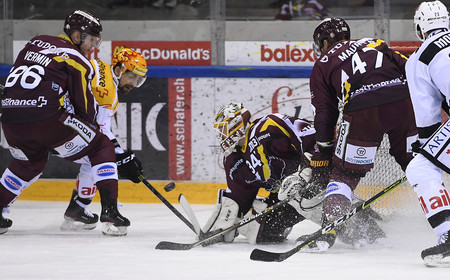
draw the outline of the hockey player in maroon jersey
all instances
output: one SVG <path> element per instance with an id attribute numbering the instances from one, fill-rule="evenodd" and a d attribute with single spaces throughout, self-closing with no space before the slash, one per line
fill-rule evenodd
<path id="1" fill-rule="evenodd" d="M 220 108 L 214 122 L 214 128 L 221 148 L 225 155 L 224 162 L 227 184 L 227 190 L 219 190 L 218 199 L 215 210 L 203 228 L 203 232 L 207 233 L 226 228 L 239 221 L 244 216 L 248 217 L 260 212 L 304 187 L 310 181 L 311 171 L 308 158 L 314 150 L 315 142 L 315 130 L 313 125 L 308 121 L 279 114 L 269 114 L 251 122 L 251 113 L 240 103 L 232 103 Z M 286 238 L 293 226 L 306 218 L 320 225 L 321 217 L 320 204 L 323 196 L 311 192 L 309 196 L 299 202 L 295 200 L 262 218 L 239 228 L 238 233 L 246 236 L 248 243 L 274 243 L 283 242 Z M 234 231 L 227 234 L 219 241 L 232 242 L 237 232 Z M 261 187 L 271 192 L 267 198 L 256 198 Z"/>
<path id="2" fill-rule="evenodd" d="M 219 110 L 214 122 L 214 129 L 221 148 L 225 155 L 224 162 L 227 184 L 227 190 L 219 190 L 217 204 L 215 210 L 203 228 L 204 233 L 210 232 L 231 226 L 246 214 L 251 215 L 250 209 L 260 212 L 278 201 L 277 192 L 283 178 L 297 170 L 300 163 L 306 166 L 307 159 L 302 153 L 311 150 L 314 144 L 314 129 L 310 122 L 278 114 L 270 114 L 252 122 L 250 112 L 240 103 L 230 103 Z M 245 235 L 250 243 L 264 243 L 283 242 L 293 225 L 304 219 L 291 205 L 286 204 L 281 210 L 271 213 L 261 220 L 239 228 L 239 233 Z M 257 199 L 257 194 L 261 187 L 271 192 L 268 198 L 262 199 Z M 236 230 L 224 235 L 222 241 L 231 242 L 235 239 Z"/>
<path id="3" fill-rule="evenodd" d="M 431 2 L 423 2 L 418 6 L 414 18 L 414 31 L 419 39 L 424 42 L 411 56 L 406 65 L 406 73 L 417 124 L 419 136 L 418 141 L 414 143 L 413 147 L 418 149 L 419 154 L 415 156 L 406 169 L 406 175 L 418 197 L 420 204 L 429 223 L 438 238 L 438 245 L 422 251 L 421 255 L 426 265 L 448 265 L 450 260 L 450 197 L 447 189 L 443 184 L 442 177 L 443 171 L 450 173 L 449 154 L 449 119 L 441 126 L 441 107 L 449 114 L 450 86 L 448 75 L 450 68 L 450 42 L 449 17 L 447 9 L 439 0 Z"/>
<path id="4" fill-rule="evenodd" d="M 350 27 L 341 17 L 322 20 L 313 33 L 314 47 L 318 59 L 313 68 L 310 78 L 311 101 L 314 114 L 314 124 L 316 131 L 316 142 L 319 149 L 313 155 L 311 161 L 313 182 L 320 182 L 326 189 L 322 212 L 324 225 L 346 214 L 350 209 L 353 193 L 360 179 L 373 167 L 376 150 L 380 145 L 384 134 L 388 135 L 390 143 L 390 153 L 404 170 L 412 158 L 411 143 L 418 137 L 404 69 L 407 58 L 389 48 L 385 42 L 379 39 L 367 38 L 356 40 L 350 40 Z M 372 232 L 361 221 L 361 214 L 349 220 L 348 227 L 361 232 L 365 230 L 370 238 Z M 334 244 L 336 232 L 332 231 L 322 237 L 330 243 L 321 249 L 326 250 Z M 340 101 L 343 107 L 343 118 L 335 134 L 335 128 L 338 122 Z"/>
<path id="5" fill-rule="evenodd" d="M 131 150 L 123 150 L 117 140 L 111 129 L 111 120 L 118 109 L 119 105 L 119 91 L 125 95 L 130 94 L 133 88 L 141 86 L 146 81 L 147 64 L 145 60 L 139 52 L 127 48 L 117 49 L 117 51 L 113 56 L 111 65 L 99 60 L 90 60 L 95 72 L 91 85 L 94 96 L 99 106 L 96 122 L 98 123 L 100 132 L 106 135 L 114 144 L 118 169 L 119 177 L 133 181 L 135 183 L 141 182 L 140 176 L 142 175 L 143 169 L 141 163 Z M 81 164 L 80 170 L 77 177 L 76 184 L 76 188 L 73 190 L 70 202 L 64 214 L 64 221 L 60 228 L 63 230 L 72 230 L 76 231 L 85 229 L 90 230 L 95 228 L 98 221 L 98 215 L 93 213 L 87 209 L 90 204 L 97 191 L 91 172 L 91 166 L 88 156 L 75 161 Z M 120 235 L 125 235 L 126 231 L 120 232 L 108 229 L 104 224 L 103 231 L 111 234 Z"/>
<path id="6" fill-rule="evenodd" d="M 90 50 L 100 43 L 102 27 L 99 20 L 88 12 L 76 10 L 67 17 L 64 24 L 65 35 L 56 36 L 40 35 L 30 40 L 19 54 L 5 83 L 5 89 L 2 94 L 2 126 L 13 160 L 0 178 L 0 213 L 14 202 L 24 189 L 28 187 L 39 178 L 46 164 L 49 152 L 71 161 L 88 156 L 92 165 L 92 173 L 101 196 L 102 211 L 100 219 L 102 222 L 115 225 L 118 229 L 128 227 L 131 223 L 117 211 L 118 180 L 114 145 L 105 135 L 99 132 L 96 122 L 97 104 L 91 90 L 91 81 L 94 73 L 93 68 L 86 56 Z M 12 224 L 12 221 L 0 215 L 0 233 L 5 233 Z"/>

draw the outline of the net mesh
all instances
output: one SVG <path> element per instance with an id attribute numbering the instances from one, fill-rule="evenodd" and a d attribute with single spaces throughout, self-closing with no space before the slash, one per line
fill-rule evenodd
<path id="1" fill-rule="evenodd" d="M 404 176 L 406 175 L 401 169 L 399 164 L 396 163 L 394 158 L 389 153 L 389 141 L 387 135 L 385 135 L 376 155 L 374 167 L 371 171 L 367 173 L 365 177 L 361 179 L 354 193 L 366 200 Z M 421 210 L 416 194 L 410 185 L 408 181 L 407 181 L 396 188 L 389 193 L 372 204 L 372 208 L 378 213 L 382 215 L 401 214 L 411 214 Z M 450 175 L 445 173 L 444 172 L 443 179 L 444 184 L 448 190 L 449 189 L 450 183 Z M 443 110 L 441 114 L 443 122 L 446 121 L 449 117 Z"/>
<path id="2" fill-rule="evenodd" d="M 354 193 L 366 200 L 370 198 L 405 175 L 405 173 L 401 170 L 400 165 L 396 163 L 394 158 L 389 153 L 389 142 L 386 134 L 385 136 L 375 158 L 374 168 L 361 179 Z M 417 198 L 415 193 L 410 186 L 407 180 L 406 182 L 396 188 L 372 204 L 372 209 L 383 215 L 389 215 L 395 213 L 408 213 L 411 209 L 418 206 Z"/>

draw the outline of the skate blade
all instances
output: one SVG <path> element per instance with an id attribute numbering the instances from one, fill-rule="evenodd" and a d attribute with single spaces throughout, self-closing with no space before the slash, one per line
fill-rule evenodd
<path id="1" fill-rule="evenodd" d="M 91 230 L 95 228 L 96 227 L 96 223 L 91 224 L 87 224 L 77 221 L 74 220 L 68 217 L 64 217 L 65 219 L 63 223 L 61 224 L 60 229 L 63 231 L 78 231 Z"/>
<path id="2" fill-rule="evenodd" d="M 7 232 L 8 230 L 8 228 L 0 228 L 0 234 L 3 234 Z"/>
<path id="3" fill-rule="evenodd" d="M 105 222 L 103 223 L 102 224 L 102 231 L 103 235 L 114 236 L 123 236 L 127 235 L 127 227 L 125 226 L 118 226 L 116 227 L 113 223 Z"/>
<path id="4" fill-rule="evenodd" d="M 424 258 L 424 262 L 425 266 L 430 267 L 450 267 L 450 256 L 443 257 L 443 255 L 442 254 L 438 254 L 436 255 L 431 255 Z"/>

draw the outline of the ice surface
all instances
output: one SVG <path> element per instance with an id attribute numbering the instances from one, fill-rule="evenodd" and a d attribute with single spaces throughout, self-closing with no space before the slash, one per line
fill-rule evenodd
<path id="1" fill-rule="evenodd" d="M 356 249 L 338 243 L 326 253 L 315 254 L 309 253 L 298 253 L 281 263 L 268 263 L 252 261 L 249 256 L 253 248 L 262 248 L 276 252 L 291 249 L 297 236 L 315 231 L 317 226 L 307 221 L 296 225 L 287 243 L 282 245 L 252 245 L 245 243 L 244 237 L 238 237 L 233 244 L 218 244 L 208 247 L 199 247 L 186 251 L 163 251 L 154 249 L 157 243 L 163 240 L 182 242 L 194 242 L 195 234 L 185 225 L 163 204 L 126 204 L 121 209 L 122 214 L 132 220 L 127 237 L 109 237 L 101 235 L 101 225 L 92 231 L 78 232 L 62 232 L 59 228 L 67 204 L 62 202 L 36 202 L 19 200 L 11 206 L 11 213 L 4 215 L 13 220 L 13 225 L 7 233 L 0 236 L 0 279 L 157 279 L 191 279 L 200 280 L 239 279 L 252 280 L 329 279 L 333 280 L 372 279 L 450 279 L 450 268 L 429 268 L 424 266 L 420 257 L 421 250 L 436 244 L 436 238 L 421 213 L 407 216 L 389 217 L 381 224 L 388 236 L 388 241 L 384 246 Z M 214 205 L 192 205 L 201 224 L 205 223 L 213 209 Z M 93 203 L 90 209 L 95 213 L 99 213 L 100 207 L 99 203 Z M 180 205 L 174 206 L 182 212 Z"/>

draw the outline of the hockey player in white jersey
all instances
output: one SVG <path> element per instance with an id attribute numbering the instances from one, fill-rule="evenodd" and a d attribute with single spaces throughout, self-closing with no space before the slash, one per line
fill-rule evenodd
<path id="1" fill-rule="evenodd" d="M 106 135 L 113 143 L 115 147 L 116 161 L 120 177 L 131 180 L 135 183 L 140 183 L 139 177 L 142 173 L 142 167 L 140 162 L 132 151 L 123 151 L 111 130 L 111 119 L 115 114 L 119 105 L 118 94 L 119 90 L 122 94 L 129 94 L 132 89 L 136 87 L 140 87 L 146 80 L 147 65 L 145 59 L 136 51 L 126 48 L 122 48 L 114 54 L 111 66 L 102 61 L 92 59 L 91 63 L 95 71 L 95 75 L 92 81 L 92 87 L 94 96 L 99 105 L 99 111 L 96 119 L 102 133 Z M 61 230 L 72 230 L 91 229 L 95 228 L 98 220 L 98 215 L 90 212 L 87 208 L 95 194 L 97 189 L 90 172 L 91 165 L 88 158 L 85 157 L 76 162 L 81 163 L 80 171 L 77 178 L 76 187 L 73 191 L 69 206 L 66 210 L 64 216 L 65 220 L 61 226 Z M 129 226 L 129 221 L 109 220 L 108 209 L 102 209 L 100 219 L 103 224 L 103 233 L 109 235 L 126 235 L 126 226 Z"/>
<path id="2" fill-rule="evenodd" d="M 442 177 L 443 171 L 450 173 L 450 156 L 448 152 L 450 148 L 449 142 L 450 138 L 450 121 L 441 124 L 441 107 L 449 114 L 450 86 L 448 75 L 450 68 L 450 41 L 449 18 L 447 8 L 439 1 L 422 2 L 417 9 L 414 18 L 414 30 L 419 39 L 423 42 L 416 52 L 410 57 L 406 65 L 406 73 L 420 139 L 412 145 L 415 151 L 420 153 L 410 162 L 406 170 L 406 175 L 418 197 L 421 206 L 429 223 L 438 237 L 438 245 L 422 251 L 421 256 L 426 264 L 431 266 L 450 262 L 450 199 L 448 191 L 443 184 Z"/>

